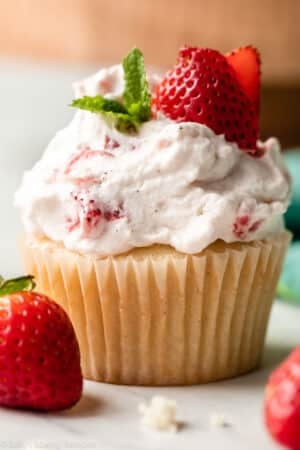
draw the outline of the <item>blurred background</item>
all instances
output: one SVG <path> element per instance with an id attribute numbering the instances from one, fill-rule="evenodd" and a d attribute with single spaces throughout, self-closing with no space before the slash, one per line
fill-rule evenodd
<path id="1" fill-rule="evenodd" d="M 300 144 L 300 53 L 299 49 L 300 35 L 300 0 L 294 0 L 141 0 L 125 0 L 119 1 L 99 0 L 0 0 L 0 55 L 4 58 L 26 61 L 34 61 L 44 68 L 50 62 L 58 68 L 57 83 L 63 83 L 63 77 L 60 73 L 64 68 L 67 72 L 72 65 L 82 68 L 82 72 L 89 72 L 83 68 L 87 64 L 97 66 L 120 61 L 123 55 L 135 44 L 144 51 L 147 63 L 152 66 L 167 67 L 174 62 L 178 48 L 184 43 L 202 46 L 208 46 L 225 51 L 247 44 L 252 44 L 258 47 L 261 52 L 263 63 L 262 137 L 277 134 L 285 147 Z M 63 103 L 57 94 L 61 91 L 53 89 L 52 95 L 56 97 L 58 110 L 62 108 Z M 47 79 L 42 70 L 41 77 L 46 83 Z M 39 108 L 41 113 L 46 105 L 41 103 Z M 12 77 L 20 69 L 16 67 Z M 2 89 L 7 89 L 9 85 L 2 85 Z M 38 86 L 44 81 L 37 79 Z M 50 90 L 51 82 L 45 89 Z M 78 74 L 74 70 L 73 78 Z"/>
<path id="2" fill-rule="evenodd" d="M 74 112 L 67 106 L 72 98 L 71 82 L 89 74 L 103 65 L 118 62 L 135 45 L 141 48 L 149 66 L 163 69 L 173 64 L 179 47 L 184 44 L 213 47 L 225 52 L 243 45 L 252 44 L 259 48 L 262 58 L 263 87 L 262 95 L 261 131 L 262 139 L 275 134 L 279 137 L 285 150 L 300 145 L 300 0 L 118 0 L 0 0 L 0 84 L 1 96 L 0 119 L 0 165 L 4 170 L 6 179 L 0 200 L 8 212 L 2 218 L 2 226 L 10 229 L 17 215 L 12 206 L 12 195 L 24 169 L 31 166 L 41 153 L 56 130 L 64 126 Z"/>

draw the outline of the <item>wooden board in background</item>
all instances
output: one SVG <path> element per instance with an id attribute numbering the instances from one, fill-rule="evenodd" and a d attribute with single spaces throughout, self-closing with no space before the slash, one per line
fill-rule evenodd
<path id="1" fill-rule="evenodd" d="M 300 0 L 117 0 L 2 0 L 0 4 L 0 55 L 20 55 L 34 59 L 68 62 L 90 62 L 102 64 L 119 61 L 130 48 L 137 44 L 144 52 L 147 64 L 159 67 L 168 67 L 174 63 L 178 48 L 184 43 L 211 47 L 226 51 L 241 45 L 252 43 L 260 49 L 263 61 L 263 79 L 266 86 L 263 93 L 262 124 L 262 136 L 273 134 L 281 136 L 284 145 L 296 145 L 300 143 Z"/>

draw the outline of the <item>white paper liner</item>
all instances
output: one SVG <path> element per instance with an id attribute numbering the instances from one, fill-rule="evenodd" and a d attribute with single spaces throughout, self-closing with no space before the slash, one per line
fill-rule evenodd
<path id="1" fill-rule="evenodd" d="M 157 245 L 151 247 L 136 249 L 124 255 L 104 258 L 80 255 L 67 250 L 50 241 L 26 238 L 22 246 L 26 270 L 35 276 L 38 284 L 38 290 L 55 299 L 68 313 L 74 325 L 80 344 L 83 372 L 86 378 L 119 384 L 170 385 L 204 383 L 243 374 L 257 367 L 260 361 L 271 306 L 284 255 L 290 240 L 290 233 L 284 232 L 270 239 L 248 243 L 228 244 L 218 241 L 197 255 L 180 254 L 170 247 Z"/>

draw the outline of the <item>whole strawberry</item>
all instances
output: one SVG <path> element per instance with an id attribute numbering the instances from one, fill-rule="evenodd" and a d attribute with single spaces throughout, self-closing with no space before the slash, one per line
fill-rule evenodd
<path id="1" fill-rule="evenodd" d="M 255 59 L 253 54 L 255 50 L 251 47 L 247 47 L 227 56 L 222 55 L 218 51 L 206 48 L 184 47 L 179 52 L 177 64 L 165 77 L 158 86 L 157 91 L 153 99 L 154 109 L 162 112 L 171 119 L 177 121 L 187 121 L 200 123 L 209 127 L 217 134 L 224 134 L 228 141 L 237 143 L 240 148 L 255 156 L 261 156 L 261 150 L 257 150 L 257 142 L 259 131 L 258 104 L 259 100 L 259 59 L 256 52 Z"/>
<path id="2" fill-rule="evenodd" d="M 264 410 L 265 422 L 270 433 L 277 442 L 293 450 L 300 450 L 300 347 L 298 347 L 271 375 L 266 388 L 266 392 Z"/>
<path id="3" fill-rule="evenodd" d="M 73 327 L 67 315 L 61 307 L 46 296 L 31 291 L 35 286 L 32 276 L 18 278 L 4 282 L 1 278 L 0 287 L 0 405 L 19 408 L 48 411 L 69 408 L 80 399 L 82 391 L 82 379 L 79 348 Z"/>

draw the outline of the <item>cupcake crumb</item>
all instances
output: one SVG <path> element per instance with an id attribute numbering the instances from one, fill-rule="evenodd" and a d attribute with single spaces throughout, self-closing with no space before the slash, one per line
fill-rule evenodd
<path id="1" fill-rule="evenodd" d="M 226 419 L 224 414 L 218 413 L 212 413 L 210 416 L 210 424 L 211 428 L 226 428 L 231 426 L 231 425 L 227 419 Z"/>
<path id="2" fill-rule="evenodd" d="M 45 441 L 33 441 L 25 444 L 24 449 L 25 450 L 55 450 L 58 448 L 56 447 L 50 446 L 50 443 L 48 443 Z"/>
<path id="3" fill-rule="evenodd" d="M 178 431 L 178 423 L 176 419 L 176 414 L 177 408 L 176 401 L 160 396 L 153 396 L 148 405 L 143 403 L 139 405 L 139 411 L 142 415 L 141 421 L 143 425 L 149 428 L 153 429 L 157 431 L 166 431 L 174 433 Z"/>

